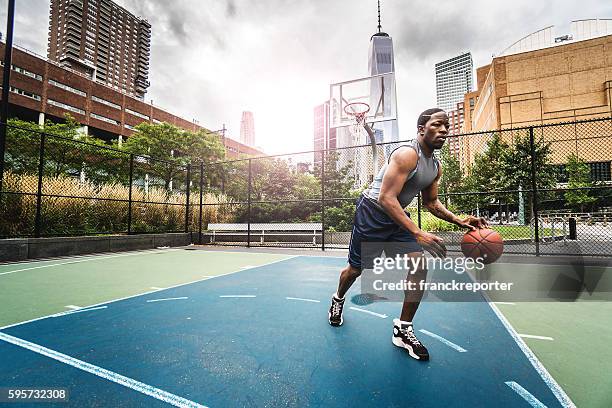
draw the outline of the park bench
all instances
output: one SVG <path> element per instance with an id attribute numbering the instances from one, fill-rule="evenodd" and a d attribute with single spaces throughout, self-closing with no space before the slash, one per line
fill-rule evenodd
<path id="1" fill-rule="evenodd" d="M 317 238 L 320 241 L 322 234 L 322 223 L 250 223 L 250 241 L 254 243 L 258 242 L 261 244 L 277 242 L 290 243 L 310 243 L 317 246 Z M 206 232 L 204 232 L 209 239 L 209 243 L 226 242 L 233 242 L 242 243 L 247 241 L 249 233 L 249 224 L 245 223 L 209 223 Z"/>

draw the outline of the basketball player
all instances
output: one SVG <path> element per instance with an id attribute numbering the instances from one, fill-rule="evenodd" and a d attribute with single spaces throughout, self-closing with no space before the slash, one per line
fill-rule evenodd
<path id="1" fill-rule="evenodd" d="M 442 148 L 448 135 L 449 125 L 447 114 L 439 108 L 425 110 L 419 117 L 417 123 L 418 138 L 395 149 L 368 189 L 361 196 L 357 205 L 350 244 L 348 264 L 341 272 L 337 291 L 332 297 L 329 313 L 329 323 L 333 326 L 340 326 L 343 322 L 342 312 L 346 293 L 361 273 L 361 244 L 371 242 L 400 242 L 404 251 L 411 257 L 422 257 L 424 248 L 436 257 L 446 257 L 446 249 L 442 239 L 419 228 L 404 209 L 421 191 L 423 205 L 435 216 L 459 226 L 473 230 L 488 226 L 484 219 L 471 216 L 461 219 L 444 207 L 438 198 L 438 186 L 442 171 L 439 161 L 434 157 L 434 150 Z M 422 291 L 412 290 L 404 292 L 404 301 L 400 317 L 394 320 L 392 344 L 406 349 L 410 356 L 418 360 L 429 360 L 428 350 L 415 336 L 412 322 L 423 295 Z M 412 281 L 419 287 L 418 282 L 425 279 L 427 270 L 422 263 L 416 271 L 411 271 L 407 278 L 408 282 Z M 366 124 L 366 131 L 372 136 L 372 129 Z"/>

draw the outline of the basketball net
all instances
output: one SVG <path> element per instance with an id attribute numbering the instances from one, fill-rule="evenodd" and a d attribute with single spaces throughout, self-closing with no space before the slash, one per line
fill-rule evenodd
<path id="1" fill-rule="evenodd" d="M 366 116 L 370 109 L 370 107 L 367 103 L 361 102 L 356 102 L 348 104 L 344 107 L 345 114 L 352 116 L 354 120 L 354 124 L 351 125 L 351 133 L 355 136 L 359 136 L 365 121 Z"/>

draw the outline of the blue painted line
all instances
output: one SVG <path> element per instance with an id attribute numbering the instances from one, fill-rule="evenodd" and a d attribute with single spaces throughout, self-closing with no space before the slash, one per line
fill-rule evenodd
<path id="1" fill-rule="evenodd" d="M 524 399 L 534 408 L 548 408 L 543 403 L 525 389 L 517 383 L 513 381 L 508 381 L 504 383 L 516 392 Z"/>
<path id="2" fill-rule="evenodd" d="M 467 352 L 467 350 L 456 344 L 436 334 L 424 329 L 420 329 L 419 331 L 429 336 L 438 340 L 443 343 L 459 352 Z"/>
<path id="3" fill-rule="evenodd" d="M 79 369 L 121 385 L 170 404 L 177 407 L 202 408 L 206 408 L 205 406 L 138 381 L 72 357 L 64 354 L 4 333 L 0 332 L 0 339 L 12 344 L 26 349 Z"/>

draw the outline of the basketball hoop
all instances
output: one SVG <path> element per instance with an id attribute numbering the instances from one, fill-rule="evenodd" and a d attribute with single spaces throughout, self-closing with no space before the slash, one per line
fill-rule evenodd
<path id="1" fill-rule="evenodd" d="M 347 104 L 344 108 L 344 112 L 348 115 L 353 117 L 357 126 L 363 125 L 365 121 L 365 116 L 370 111 L 370 107 L 367 103 L 363 102 L 354 102 Z"/>

